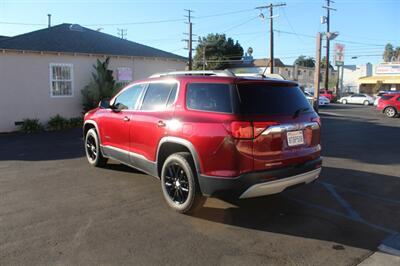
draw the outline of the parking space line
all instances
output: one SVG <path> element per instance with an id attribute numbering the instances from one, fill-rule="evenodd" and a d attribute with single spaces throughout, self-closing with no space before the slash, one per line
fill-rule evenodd
<path id="1" fill-rule="evenodd" d="M 350 204 L 346 201 L 336 192 L 335 187 L 327 183 L 323 183 L 322 185 L 326 188 L 341 206 L 345 209 L 349 216 L 353 218 L 355 220 L 362 220 L 362 219 L 358 213 L 352 208 Z"/>
<path id="2" fill-rule="evenodd" d="M 322 181 L 317 181 L 315 182 L 324 185 L 326 184 L 327 185 L 331 186 L 354 193 L 354 194 L 358 194 L 362 196 L 377 200 L 385 201 L 391 203 L 396 204 L 400 204 L 400 201 L 388 198 L 381 197 L 374 194 L 367 193 L 357 190 L 345 187 L 340 186 Z"/>

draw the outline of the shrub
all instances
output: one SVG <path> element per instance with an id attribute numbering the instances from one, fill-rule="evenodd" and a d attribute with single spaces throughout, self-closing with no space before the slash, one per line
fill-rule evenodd
<path id="1" fill-rule="evenodd" d="M 74 117 L 69 119 L 69 123 L 68 123 L 70 128 L 81 128 L 83 124 L 83 117 Z"/>
<path id="2" fill-rule="evenodd" d="M 69 127 L 69 120 L 63 117 L 58 114 L 55 116 L 50 118 L 50 119 L 47 124 L 48 129 L 51 130 L 60 130 L 65 129 Z"/>
<path id="3" fill-rule="evenodd" d="M 27 133 L 37 132 L 43 130 L 43 126 L 39 121 L 39 119 L 23 119 L 23 121 L 21 125 L 21 131 Z"/>

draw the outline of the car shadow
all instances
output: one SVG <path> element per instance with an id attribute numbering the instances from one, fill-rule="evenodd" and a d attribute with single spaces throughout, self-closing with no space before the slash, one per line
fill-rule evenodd
<path id="1" fill-rule="evenodd" d="M 395 231 L 400 229 L 398 222 L 400 218 L 400 198 L 396 192 L 400 190 L 400 178 L 395 177 L 337 168 L 326 167 L 323 172 L 323 176 L 317 182 L 275 195 L 257 198 L 242 200 L 222 199 L 228 204 L 215 206 L 207 204 L 196 212 L 193 217 L 213 222 L 237 227 L 300 237 L 307 239 L 315 239 L 334 242 L 339 244 L 371 250 L 375 250 L 382 240 Z M 354 218 L 326 188 L 326 184 L 332 184 L 335 188 L 335 192 L 347 202 L 354 212 L 362 218 Z M 371 187 L 362 186 L 364 175 L 368 175 L 368 180 L 373 182 Z M 373 194 L 374 183 L 382 183 Z M 341 178 L 338 182 L 335 178 Z"/>

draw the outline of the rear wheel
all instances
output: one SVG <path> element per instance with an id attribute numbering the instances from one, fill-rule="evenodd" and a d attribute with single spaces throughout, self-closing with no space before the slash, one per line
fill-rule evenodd
<path id="1" fill-rule="evenodd" d="M 396 116 L 397 114 L 397 112 L 395 108 L 391 107 L 387 107 L 384 111 L 385 115 L 390 118 L 392 118 Z"/>
<path id="2" fill-rule="evenodd" d="M 347 104 L 347 100 L 342 100 L 342 104 Z"/>
<path id="3" fill-rule="evenodd" d="M 366 100 L 366 102 L 365 100 L 363 104 L 366 106 L 370 105 L 369 101 Z"/>
<path id="4" fill-rule="evenodd" d="M 100 147 L 100 144 L 98 136 L 96 130 L 92 127 L 87 133 L 85 137 L 85 147 L 86 155 L 88 162 L 92 165 L 97 167 L 101 167 L 105 165 L 107 162 L 107 158 L 103 157 Z"/>
<path id="5" fill-rule="evenodd" d="M 169 156 L 164 163 L 161 174 L 161 184 L 164 197 L 169 206 L 176 211 L 182 213 L 191 213 L 203 205 L 206 199 L 201 193 L 197 180 L 195 168 L 190 153 L 184 152 L 176 153 Z"/>

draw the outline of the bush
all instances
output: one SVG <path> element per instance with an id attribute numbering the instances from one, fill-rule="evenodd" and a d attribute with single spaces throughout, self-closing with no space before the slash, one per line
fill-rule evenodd
<path id="1" fill-rule="evenodd" d="M 64 129 L 69 128 L 69 120 L 63 117 L 58 114 L 55 116 L 50 118 L 49 122 L 48 120 L 47 126 L 49 130 L 60 130 Z"/>
<path id="2" fill-rule="evenodd" d="M 43 130 L 43 126 L 39 121 L 39 119 L 23 119 L 23 121 L 21 125 L 21 131 L 27 133 L 37 132 Z"/>
<path id="3" fill-rule="evenodd" d="M 83 117 L 73 117 L 75 118 L 70 118 L 69 121 L 69 127 L 72 128 L 81 128 L 83 125 Z"/>

